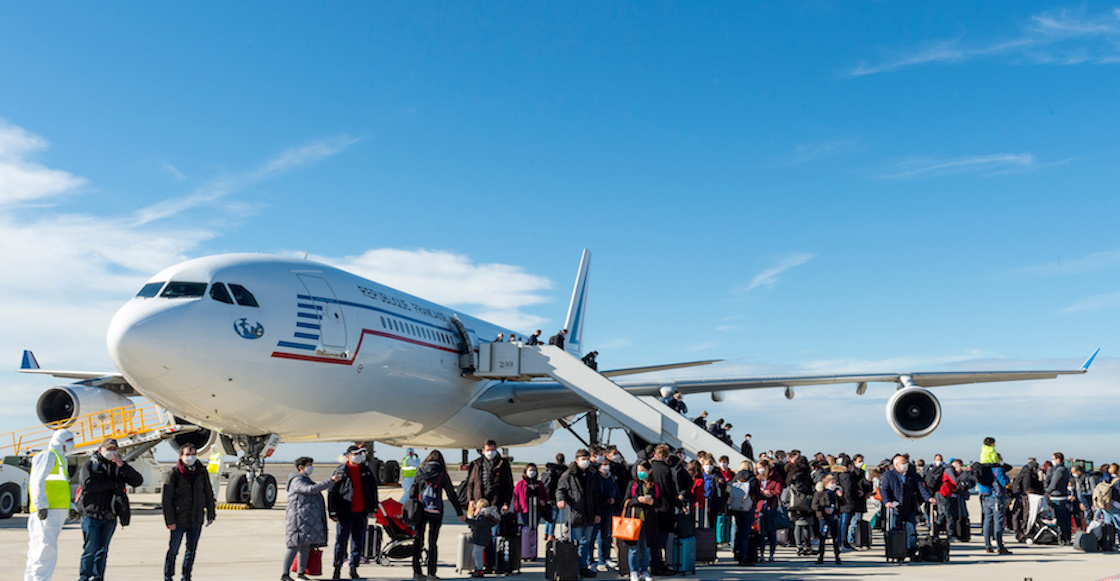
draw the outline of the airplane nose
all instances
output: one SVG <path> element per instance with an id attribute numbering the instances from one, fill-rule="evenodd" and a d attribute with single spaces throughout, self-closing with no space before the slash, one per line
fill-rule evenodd
<path id="1" fill-rule="evenodd" d="M 147 380 L 157 378 L 171 371 L 185 351 L 187 331 L 184 316 L 179 308 L 167 308 L 153 311 L 134 304 L 125 306 L 113 317 L 107 336 L 108 350 L 119 370 L 136 380 Z"/>

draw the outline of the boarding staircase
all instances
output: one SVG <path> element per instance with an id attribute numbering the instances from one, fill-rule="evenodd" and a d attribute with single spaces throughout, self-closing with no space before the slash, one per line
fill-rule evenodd
<path id="1" fill-rule="evenodd" d="M 609 416 L 645 441 L 665 443 L 685 450 L 694 457 L 702 449 L 717 456 L 727 455 L 734 467 L 747 458 L 683 415 L 655 400 L 634 395 L 589 367 L 571 354 L 555 346 L 523 346 L 516 343 L 480 343 L 477 367 L 472 376 L 485 379 L 503 379 L 513 381 L 527 381 L 534 378 L 549 377 L 576 393 L 601 412 Z"/>
<path id="2" fill-rule="evenodd" d="M 97 445 L 106 438 L 115 438 L 118 442 L 118 447 L 123 450 L 139 447 L 149 448 L 153 445 L 181 433 L 197 430 L 197 426 L 179 425 L 172 415 L 148 400 L 134 404 L 100 411 L 68 420 L 38 426 L 0 435 L 0 456 L 23 455 L 46 448 L 54 431 L 65 427 L 75 435 L 75 451 L 80 451 Z"/>

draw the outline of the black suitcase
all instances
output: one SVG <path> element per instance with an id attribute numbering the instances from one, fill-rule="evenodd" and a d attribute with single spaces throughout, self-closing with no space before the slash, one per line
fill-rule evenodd
<path id="1" fill-rule="evenodd" d="M 521 563 L 521 540 L 519 536 L 514 537 L 499 537 L 497 541 L 495 551 L 496 555 L 495 572 L 498 574 L 509 575 L 519 572 Z"/>
<path id="2" fill-rule="evenodd" d="M 695 531 L 696 545 L 696 561 L 699 563 L 714 563 L 717 559 L 716 530 L 708 528 L 702 528 Z"/>
<path id="3" fill-rule="evenodd" d="M 919 540 L 916 546 L 920 559 L 926 562 L 947 563 L 950 559 L 950 547 L 948 539 L 939 538 L 936 526 L 931 523 L 937 523 L 937 515 L 936 508 L 931 506 L 930 511 L 931 535 Z"/>
<path id="4" fill-rule="evenodd" d="M 870 548 L 872 543 L 871 538 L 871 527 L 869 522 L 861 519 L 857 521 L 857 525 L 855 537 L 856 545 L 857 547 Z"/>
<path id="5" fill-rule="evenodd" d="M 756 563 L 760 562 L 762 551 L 762 538 L 760 532 L 751 529 L 748 534 L 748 539 L 747 554 L 741 559 L 748 563 Z"/>
<path id="6" fill-rule="evenodd" d="M 904 527 L 894 528 L 894 522 L 896 518 L 891 509 L 886 509 L 885 529 L 885 554 L 887 562 L 895 561 L 900 564 L 907 558 L 907 545 L 906 532 Z"/>
<path id="7" fill-rule="evenodd" d="M 580 562 L 576 544 L 571 541 L 552 540 L 547 543 L 546 547 L 545 570 L 545 578 L 550 581 L 578 581 L 580 577 Z"/>
<path id="8" fill-rule="evenodd" d="M 375 562 L 379 560 L 381 555 L 382 537 L 383 531 L 379 525 L 368 525 L 366 533 L 362 556 L 370 560 Z"/>
<path id="9" fill-rule="evenodd" d="M 955 522 L 955 530 L 953 535 L 961 542 L 969 542 L 971 537 L 971 523 L 967 517 L 960 517 Z"/>
<path id="10" fill-rule="evenodd" d="M 1117 550 L 1117 537 L 1116 528 L 1113 524 L 1105 523 L 1101 525 L 1101 536 L 1098 544 L 1101 551 L 1113 551 Z"/>

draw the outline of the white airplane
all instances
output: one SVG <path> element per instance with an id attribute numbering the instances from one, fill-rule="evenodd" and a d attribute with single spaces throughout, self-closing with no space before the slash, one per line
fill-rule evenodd
<path id="1" fill-rule="evenodd" d="M 544 443 L 565 419 L 594 409 L 586 400 L 556 381 L 499 381 L 481 378 L 472 373 L 480 344 L 516 332 L 320 263 L 278 256 L 229 253 L 186 261 L 157 273 L 113 317 L 107 333 L 108 349 L 119 373 L 53 371 L 41 369 L 27 351 L 20 371 L 80 380 L 44 391 L 37 404 L 38 417 L 46 424 L 132 403 L 128 397 L 142 395 L 181 418 L 204 428 L 197 433 L 209 445 L 219 431 L 227 452 L 239 451 L 250 478 L 238 482 L 239 498 L 274 497 L 275 483 L 261 475 L 262 461 L 280 441 L 377 441 L 400 446 L 472 448 L 488 438 L 510 446 Z M 602 373 L 635 396 L 656 396 L 669 387 L 685 394 L 710 393 L 714 399 L 731 390 L 781 387 L 790 399 L 796 386 L 851 383 L 861 395 L 869 382 L 897 383 L 899 388 L 887 403 L 887 420 L 896 433 L 909 439 L 929 436 L 941 420 L 941 406 L 927 387 L 983 382 L 1052 378 L 1086 372 L 1093 358 L 1073 370 L 905 373 L 676 379 L 616 378 L 712 362 L 704 361 L 609 371 Z M 567 352 L 580 354 L 591 255 L 584 251 L 567 316 Z"/>

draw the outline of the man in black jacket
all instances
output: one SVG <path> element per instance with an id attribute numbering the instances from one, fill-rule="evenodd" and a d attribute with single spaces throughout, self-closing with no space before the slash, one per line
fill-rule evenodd
<path id="1" fill-rule="evenodd" d="M 187 443 L 180 446 L 178 464 L 167 472 L 164 480 L 162 494 L 162 507 L 166 525 L 170 532 L 169 548 L 165 558 L 164 575 L 166 581 L 172 581 L 178 550 L 185 536 L 186 546 L 182 567 L 182 581 L 190 581 L 197 547 L 205 518 L 206 524 L 212 523 L 216 515 L 215 499 L 208 474 L 197 461 L 197 448 L 192 444 Z"/>
<path id="2" fill-rule="evenodd" d="M 754 457 L 753 448 L 750 442 L 751 438 L 751 434 L 747 433 L 749 434 L 745 434 L 743 442 L 740 447 L 740 451 L 742 455 L 749 459 L 753 461 Z"/>
<path id="3" fill-rule="evenodd" d="M 341 575 L 341 567 L 346 559 L 348 540 L 350 544 L 349 571 L 351 580 L 360 578 L 357 571 L 361 557 L 369 515 L 376 513 L 379 504 L 377 479 L 366 462 L 365 450 L 352 444 L 346 451 L 347 461 L 335 469 L 334 474 L 343 477 L 333 484 L 328 493 L 328 514 L 331 519 L 337 521 L 333 579 L 339 579 Z"/>
<path id="4" fill-rule="evenodd" d="M 595 470 L 591 466 L 590 453 L 582 448 L 576 452 L 576 460 L 562 476 L 557 488 L 557 506 L 561 509 L 568 509 L 570 513 L 572 540 L 576 542 L 580 559 L 582 577 L 595 577 L 596 573 L 591 567 L 591 544 L 595 525 L 601 521 L 600 512 L 600 494 L 599 479 Z"/>
<path id="5" fill-rule="evenodd" d="M 651 462 L 651 478 L 660 490 L 659 500 L 654 506 L 657 517 L 659 534 L 655 537 L 649 538 L 651 553 L 651 570 L 654 574 L 663 575 L 668 573 L 663 554 L 665 548 L 668 541 L 668 534 L 675 530 L 675 511 L 683 506 L 684 499 L 679 492 L 673 470 L 669 463 L 671 448 L 663 443 L 654 449 L 653 458 Z"/>
<path id="6" fill-rule="evenodd" d="M 108 548 L 117 524 L 117 515 L 127 520 L 127 499 L 125 486 L 140 486 L 143 481 L 142 476 L 119 456 L 117 440 L 110 438 L 104 440 L 90 458 L 81 467 L 80 478 L 81 494 L 77 502 L 77 508 L 82 517 L 82 528 L 84 540 L 84 548 L 80 563 L 79 579 L 97 581 L 104 579 Z"/>

